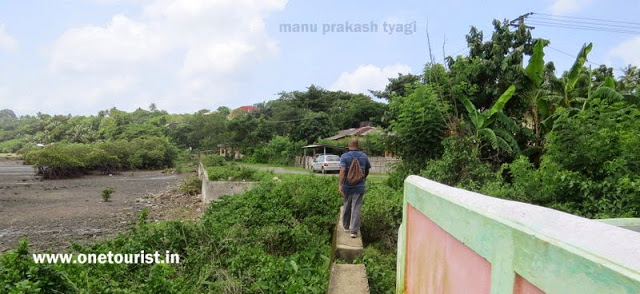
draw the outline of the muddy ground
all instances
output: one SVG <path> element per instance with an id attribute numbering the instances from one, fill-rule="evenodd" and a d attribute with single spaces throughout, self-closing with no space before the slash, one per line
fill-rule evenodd
<path id="1" fill-rule="evenodd" d="M 41 181 L 34 173 L 34 169 L 14 157 L 0 157 L 0 254 L 15 247 L 22 237 L 28 237 L 34 252 L 50 249 L 54 252 L 65 252 L 72 242 L 83 244 L 95 242 L 126 231 L 136 222 L 138 212 L 146 207 L 150 208 L 149 221 L 170 220 L 188 220 L 197 219 L 203 209 L 200 196 L 182 195 L 174 191 L 183 180 L 196 173 L 180 174 L 165 173 L 161 171 L 147 171 L 125 172 L 111 176 L 103 175 L 91 175 L 73 179 Z M 103 202 L 101 192 L 106 186 L 115 189 L 110 202 Z"/>

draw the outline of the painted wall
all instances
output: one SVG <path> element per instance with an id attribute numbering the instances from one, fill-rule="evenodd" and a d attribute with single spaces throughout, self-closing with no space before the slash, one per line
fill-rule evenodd
<path id="1" fill-rule="evenodd" d="M 555 293 L 640 293 L 640 233 L 604 223 L 533 205 L 499 199 L 451 187 L 416 176 L 410 176 L 405 182 L 404 212 L 403 221 L 399 231 L 397 270 L 397 293 L 519 293 L 524 294 Z"/>

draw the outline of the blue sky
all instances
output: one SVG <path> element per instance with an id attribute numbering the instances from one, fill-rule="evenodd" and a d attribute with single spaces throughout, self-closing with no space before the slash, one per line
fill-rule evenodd
<path id="1" fill-rule="evenodd" d="M 633 22 L 638 22 L 640 0 L 621 0 L 612 5 L 607 1 L 583 0 L 497 1 L 452 0 L 448 1 L 385 1 L 215 0 L 86 0 L 40 1 L 0 1 L 0 108 L 11 108 L 19 115 L 41 112 L 56 114 L 96 114 L 99 110 L 114 107 L 128 111 L 154 103 L 160 108 L 175 113 L 193 112 L 203 108 L 212 109 L 225 105 L 233 108 L 276 98 L 280 91 L 303 90 L 313 83 L 327 89 L 366 93 L 368 89 L 383 89 L 388 78 L 401 73 L 419 73 L 428 59 L 426 32 L 428 24 L 434 57 L 440 62 L 445 55 L 466 54 L 464 37 L 472 25 L 484 31 L 486 38 L 490 36 L 492 19 L 512 19 L 526 12 Z M 584 42 L 594 42 L 594 48 L 589 58 L 592 66 L 603 63 L 618 69 L 630 64 L 640 65 L 640 35 L 576 30 L 537 26 L 533 36 L 550 39 L 552 49 L 546 49 L 545 61 L 555 61 L 558 71 L 564 71 L 573 63 L 574 56 Z M 378 32 L 322 32 L 323 25 L 378 24 Z M 281 32 L 280 24 L 316 24 L 319 31 L 302 33 Z M 414 21 L 418 30 L 409 34 L 383 32 L 383 23 L 413 25 Z"/>

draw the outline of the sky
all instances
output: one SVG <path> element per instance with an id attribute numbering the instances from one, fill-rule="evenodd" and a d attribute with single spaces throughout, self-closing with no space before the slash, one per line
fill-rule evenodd
<path id="1" fill-rule="evenodd" d="M 203 109 L 216 109 L 220 106 L 236 107 L 277 99 L 282 91 L 304 90 L 313 84 L 327 89 L 369 94 L 368 90 L 382 90 L 390 77 L 403 73 L 419 74 L 429 59 L 427 37 L 428 30 L 434 59 L 440 63 L 445 55 L 467 55 L 465 36 L 472 25 L 483 30 L 485 39 L 491 36 L 493 19 L 511 19 L 528 12 L 542 14 L 637 22 L 640 14 L 640 0 L 599 1 L 593 0 L 485 1 L 459 0 L 439 1 L 409 0 L 325 0 L 321 1 L 283 0 L 50 0 L 0 1 L 0 109 L 10 108 L 18 115 L 38 113 L 88 115 L 114 107 L 129 111 L 155 103 L 158 108 L 174 113 L 190 113 Z M 589 57 L 589 65 L 607 64 L 618 71 L 629 64 L 640 66 L 640 35 L 538 26 L 532 32 L 534 37 L 550 39 L 551 47 L 546 50 L 545 61 L 554 61 L 559 75 L 571 65 L 584 42 L 594 42 L 594 48 Z M 286 31 L 305 24 L 309 30 L 305 32 Z"/>

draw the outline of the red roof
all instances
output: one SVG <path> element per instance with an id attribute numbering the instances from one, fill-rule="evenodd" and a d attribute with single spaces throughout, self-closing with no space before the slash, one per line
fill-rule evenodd
<path id="1" fill-rule="evenodd" d="M 260 110 L 256 107 L 252 106 L 241 106 L 231 111 L 229 118 L 233 118 L 239 114 L 242 113 L 247 113 L 256 111 Z"/>
<path id="2" fill-rule="evenodd" d="M 258 108 L 253 106 L 241 106 L 234 110 L 234 111 L 239 110 L 246 112 L 254 111 L 258 110 Z"/>

